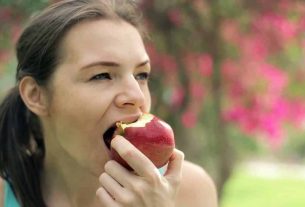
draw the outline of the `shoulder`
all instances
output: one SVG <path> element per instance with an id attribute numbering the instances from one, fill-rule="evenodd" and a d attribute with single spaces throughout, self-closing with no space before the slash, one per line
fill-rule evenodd
<path id="1" fill-rule="evenodd" d="M 203 168 L 197 165 L 187 161 L 185 161 L 183 166 L 182 175 L 182 179 L 180 187 L 177 198 L 177 207 L 191 206 L 194 207 L 217 207 L 217 193 L 215 185 L 213 181 Z"/>
<path id="2" fill-rule="evenodd" d="M 0 207 L 3 207 L 4 205 L 4 181 L 0 176 Z"/>

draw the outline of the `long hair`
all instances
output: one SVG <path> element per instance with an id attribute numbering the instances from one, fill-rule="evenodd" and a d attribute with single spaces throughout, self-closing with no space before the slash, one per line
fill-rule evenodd
<path id="1" fill-rule="evenodd" d="M 61 41 L 67 32 L 75 25 L 83 21 L 88 21 L 100 19 L 120 19 L 125 21 L 136 27 L 141 34 L 140 19 L 140 15 L 133 0 L 63 0 L 47 8 L 39 14 L 33 17 L 22 33 L 16 45 L 16 51 L 18 63 L 16 73 L 16 85 L 6 96 L 0 106 L 0 176 L 4 178 L 12 188 L 15 195 L 21 206 L 28 207 L 45 207 L 46 205 L 42 195 L 41 178 L 45 153 L 45 149 L 43 137 L 43 133 L 40 123 L 39 117 L 30 111 L 26 106 L 21 98 L 18 88 L 18 83 L 26 76 L 32 76 L 39 86 L 46 87 L 56 68 L 60 63 L 61 56 L 60 51 Z"/>

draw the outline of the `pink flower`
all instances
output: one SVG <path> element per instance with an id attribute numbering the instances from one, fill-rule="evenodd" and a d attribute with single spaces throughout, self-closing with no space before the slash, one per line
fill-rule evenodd
<path id="1" fill-rule="evenodd" d="M 202 101 L 203 98 L 205 94 L 204 87 L 202 83 L 191 83 L 190 87 L 190 91 L 191 95 L 194 99 L 196 101 Z"/>
<path id="2" fill-rule="evenodd" d="M 208 54 L 201 54 L 200 56 L 199 54 L 198 61 L 199 72 L 203 77 L 210 76 L 211 76 L 213 67 L 213 61 L 210 55 Z"/>
<path id="3" fill-rule="evenodd" d="M 163 55 L 159 57 L 159 62 L 161 69 L 162 70 L 168 73 L 172 73 L 176 72 L 177 68 L 177 64 L 175 58 L 172 56 L 167 54 L 163 54 Z"/>
<path id="4" fill-rule="evenodd" d="M 174 87 L 171 97 L 170 102 L 172 106 L 176 108 L 176 107 L 180 107 L 182 105 L 185 95 L 184 89 L 181 87 L 176 87 L 175 89 Z"/>
<path id="5" fill-rule="evenodd" d="M 268 50 L 264 40 L 258 35 L 254 35 L 250 36 L 246 37 L 248 38 L 244 38 L 241 48 L 243 50 L 243 54 L 241 54 L 245 57 L 251 57 L 251 61 L 258 61 L 263 60 L 267 57 L 268 53 Z"/>
<path id="6" fill-rule="evenodd" d="M 197 122 L 197 115 L 195 114 L 196 113 L 190 110 L 186 111 L 186 112 L 182 114 L 181 119 L 182 124 L 187 128 L 191 128 L 195 127 L 195 126 Z"/>
<path id="7" fill-rule="evenodd" d="M 12 10 L 10 8 L 6 7 L 2 7 L 1 9 L 0 7 L 0 22 L 4 23 L 8 21 L 12 18 Z"/>
<path id="8" fill-rule="evenodd" d="M 304 101 L 300 101 L 296 100 L 298 101 L 293 101 L 289 103 L 289 115 L 288 117 L 290 121 L 294 124 L 296 125 L 294 126 L 301 127 L 305 122 L 305 103 Z"/>
<path id="9" fill-rule="evenodd" d="M 282 95 L 282 93 L 284 89 L 287 85 L 288 81 L 288 77 L 286 73 L 282 70 L 272 65 L 268 64 L 262 64 L 260 68 L 263 78 L 265 78 L 265 79 L 268 84 L 268 89 L 267 93 L 274 95 Z"/>
<path id="10" fill-rule="evenodd" d="M 179 27 L 182 23 L 182 18 L 181 11 L 179 9 L 175 8 L 176 9 L 171 9 L 168 13 L 169 20 L 176 26 Z"/>

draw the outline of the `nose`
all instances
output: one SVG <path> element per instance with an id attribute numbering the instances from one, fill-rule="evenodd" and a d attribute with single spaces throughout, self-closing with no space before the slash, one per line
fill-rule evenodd
<path id="1" fill-rule="evenodd" d="M 119 107 L 121 108 L 126 107 L 132 107 L 139 108 L 143 106 L 145 102 L 145 97 L 144 93 L 141 88 L 139 82 L 135 79 L 133 75 L 131 76 L 130 76 L 124 80 L 122 80 L 122 84 L 120 84 L 120 91 L 116 97 L 115 98 L 115 104 Z"/>

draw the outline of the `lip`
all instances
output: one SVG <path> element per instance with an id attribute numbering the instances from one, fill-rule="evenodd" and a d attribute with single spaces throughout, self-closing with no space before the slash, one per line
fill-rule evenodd
<path id="1" fill-rule="evenodd" d="M 127 124 L 128 123 L 132 123 L 138 120 L 141 115 L 142 114 L 138 114 L 134 115 L 125 117 L 121 117 L 121 119 L 120 119 L 114 123 L 114 124 L 118 122 L 122 122 Z"/>
<path id="2" fill-rule="evenodd" d="M 142 114 L 139 113 L 139 114 L 130 115 L 118 118 L 119 119 L 115 119 L 117 120 L 111 123 L 107 126 L 106 130 L 110 128 L 111 127 L 117 125 L 115 124 L 119 122 L 128 123 L 132 123 L 138 120 L 139 118 Z"/>
<path id="3" fill-rule="evenodd" d="M 104 138 L 105 133 L 108 133 L 109 129 L 115 127 L 116 123 L 121 122 L 128 124 L 126 123 L 132 123 L 138 120 L 141 115 L 142 114 L 133 114 L 135 115 L 130 115 L 122 117 L 121 117 L 115 121 L 107 127 L 103 134 L 103 139 L 105 143 L 105 136 Z M 109 149 L 109 139 L 107 139 L 108 144 L 107 142 L 106 144 Z"/>

